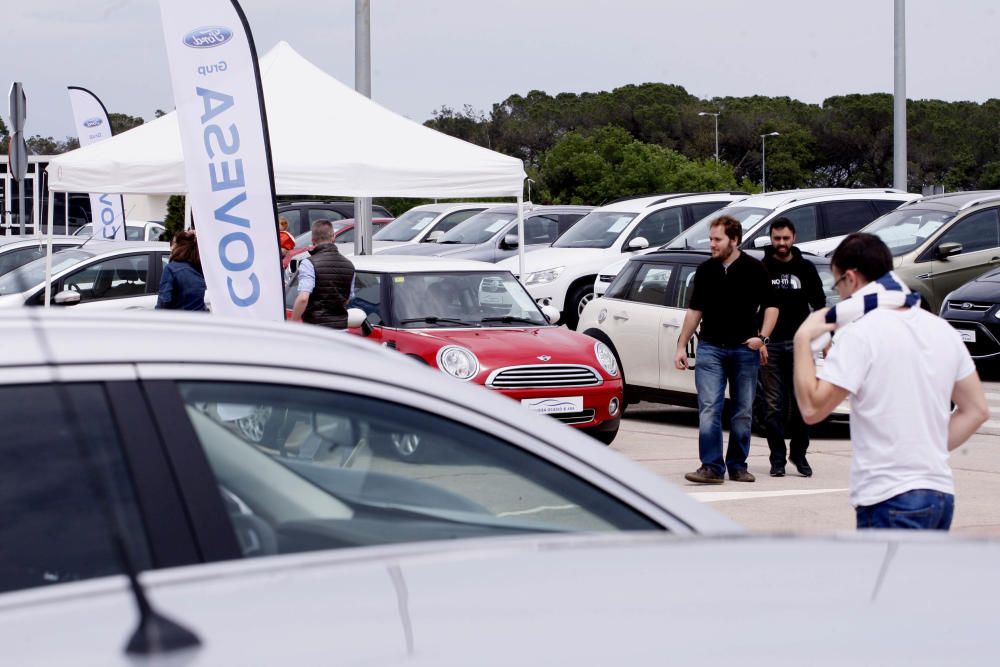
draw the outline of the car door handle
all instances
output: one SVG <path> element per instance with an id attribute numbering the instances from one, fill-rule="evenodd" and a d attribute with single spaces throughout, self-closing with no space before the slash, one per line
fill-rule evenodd
<path id="1" fill-rule="evenodd" d="M 662 323 L 663 328 L 678 328 L 680 325 L 672 323 Z"/>
<path id="2" fill-rule="evenodd" d="M 1000 263 L 1000 257 L 992 257 L 989 261 L 991 264 L 994 263 Z"/>
<path id="3" fill-rule="evenodd" d="M 628 315 L 625 313 L 620 313 L 612 315 L 613 318 L 617 320 L 622 320 L 626 321 L 630 319 Z"/>

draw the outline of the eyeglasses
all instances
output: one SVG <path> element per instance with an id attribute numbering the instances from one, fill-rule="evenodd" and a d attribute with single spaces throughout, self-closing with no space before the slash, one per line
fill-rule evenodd
<path id="1" fill-rule="evenodd" d="M 847 269 L 842 275 L 842 276 L 833 283 L 833 289 L 836 289 L 843 280 L 847 277 L 848 273 L 851 269 Z"/>

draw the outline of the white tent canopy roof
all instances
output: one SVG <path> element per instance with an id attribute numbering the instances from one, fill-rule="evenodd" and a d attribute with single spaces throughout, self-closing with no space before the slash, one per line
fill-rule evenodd
<path id="1" fill-rule="evenodd" d="M 281 42 L 259 60 L 267 113 L 277 194 L 288 195 L 339 195 L 357 197 L 450 197 L 519 196 L 525 176 L 522 161 L 443 134 L 391 112 L 334 79 L 298 54 L 285 42 Z M 48 166 L 49 188 L 54 191 L 141 194 L 182 194 L 187 192 L 176 113 L 171 113 L 117 136 L 55 157 Z"/>

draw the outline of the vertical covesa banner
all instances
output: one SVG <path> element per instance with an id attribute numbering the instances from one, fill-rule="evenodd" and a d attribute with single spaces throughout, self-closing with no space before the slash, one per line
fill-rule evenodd
<path id="1" fill-rule="evenodd" d="M 106 109 L 98 97 L 88 90 L 80 87 L 70 86 L 68 90 L 78 138 L 81 146 L 85 146 L 105 140 L 113 135 Z M 90 193 L 93 233 L 96 238 L 105 239 L 126 240 L 126 232 L 122 196 L 118 195 Z"/>
<path id="2" fill-rule="evenodd" d="M 236 0 L 159 0 L 184 158 L 187 185 L 211 310 L 217 314 L 261 320 L 283 320 L 285 311 L 276 219 L 274 183 L 265 110 L 255 48 L 244 13 Z"/>

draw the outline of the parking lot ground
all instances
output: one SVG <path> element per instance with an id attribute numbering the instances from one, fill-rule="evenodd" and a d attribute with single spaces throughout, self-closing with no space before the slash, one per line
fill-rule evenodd
<path id="1" fill-rule="evenodd" d="M 814 428 L 808 457 L 815 474 L 810 478 L 800 477 L 789 464 L 784 478 L 770 478 L 767 441 L 755 435 L 752 440 L 749 469 L 758 478 L 755 483 L 726 482 L 721 485 L 698 485 L 687 482 L 683 475 L 698 468 L 696 410 L 641 402 L 630 407 L 613 447 L 673 484 L 679 485 L 700 501 L 705 502 L 750 530 L 768 532 L 821 533 L 855 530 L 854 512 L 849 503 L 847 491 L 851 452 L 847 422 L 827 422 Z M 963 534 L 1000 536 L 1000 382 L 990 380 L 985 386 L 991 409 L 991 420 L 950 458 L 956 483 L 956 510 L 952 531 Z"/>

